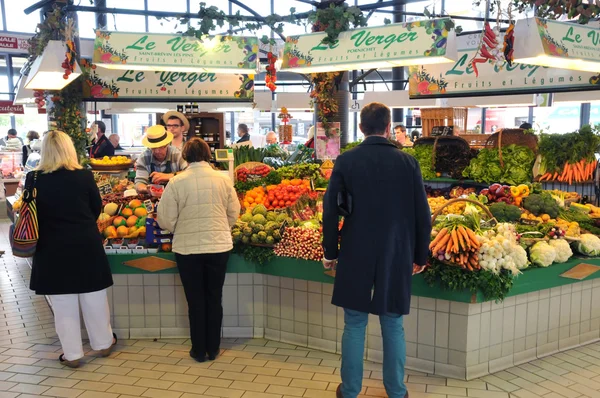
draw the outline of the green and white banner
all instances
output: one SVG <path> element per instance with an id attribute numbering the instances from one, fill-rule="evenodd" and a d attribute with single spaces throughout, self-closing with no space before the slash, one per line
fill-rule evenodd
<path id="1" fill-rule="evenodd" d="M 294 71 L 310 73 L 325 70 L 340 70 L 359 69 L 363 67 L 386 67 L 413 64 L 421 64 L 435 62 L 447 62 L 456 60 L 455 37 L 452 20 L 447 18 L 362 28 L 342 32 L 335 43 L 327 44 L 321 43 L 327 34 L 322 32 L 296 36 L 289 36 L 285 45 L 282 63 L 282 70 Z"/>
<path id="2" fill-rule="evenodd" d="M 257 70 L 259 41 L 256 37 L 225 36 L 216 36 L 200 41 L 194 37 L 170 34 L 112 32 L 97 30 L 94 44 L 93 63 L 97 65 L 112 69 L 165 70 L 189 71 L 190 68 L 203 69 L 215 72 L 222 70 L 231 73 L 238 69 L 240 73 L 252 73 Z"/>
<path id="3" fill-rule="evenodd" d="M 190 98 L 197 102 L 220 100 L 247 102 L 252 102 L 254 97 L 254 75 L 238 74 L 219 74 L 203 72 L 140 71 L 136 70 L 118 70 L 98 68 L 82 59 L 81 65 L 83 70 L 88 72 L 88 77 L 84 83 L 83 93 L 86 100 L 119 99 L 183 99 Z"/>
<path id="4" fill-rule="evenodd" d="M 541 93 L 580 90 L 600 89 L 600 74 L 566 69 L 553 68 L 535 65 L 513 63 L 511 67 L 507 64 L 477 63 L 478 76 L 470 64 L 471 60 L 476 56 L 479 43 L 479 35 L 470 35 L 457 38 L 458 50 L 458 61 L 454 63 L 433 65 L 411 66 L 409 78 L 409 93 L 411 98 L 438 98 L 454 96 L 485 95 L 505 95 L 513 93 Z M 518 35 L 514 40 L 519 40 Z"/>

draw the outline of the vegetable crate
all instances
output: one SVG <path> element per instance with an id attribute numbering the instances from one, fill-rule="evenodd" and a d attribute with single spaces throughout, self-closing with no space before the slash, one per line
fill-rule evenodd
<path id="1" fill-rule="evenodd" d="M 421 115 L 423 136 L 426 137 L 430 136 L 434 126 L 454 126 L 454 135 L 456 135 L 466 131 L 467 125 L 467 118 L 468 112 L 467 108 L 427 108 L 425 109 L 421 109 Z"/>

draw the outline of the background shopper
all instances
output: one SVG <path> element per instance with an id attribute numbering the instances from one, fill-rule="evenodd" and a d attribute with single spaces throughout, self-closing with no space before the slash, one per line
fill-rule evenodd
<path id="1" fill-rule="evenodd" d="M 100 121 L 94 121 L 91 128 L 96 129 L 96 138 L 91 147 L 90 152 L 90 157 L 100 159 L 106 156 L 114 156 L 115 149 L 114 147 L 106 135 L 106 126 L 104 122 Z"/>
<path id="2" fill-rule="evenodd" d="M 51 131 L 44 137 L 36 182 L 39 236 L 31 273 L 30 288 L 40 295 L 49 295 L 55 318 L 55 327 L 64 352 L 59 358 L 66 366 L 77 367 L 84 354 L 82 346 L 79 310 L 81 309 L 92 349 L 101 351 L 107 357 L 116 339 L 112 332 L 106 289 L 113 284 L 111 272 L 96 222 L 102 207 L 100 195 L 91 171 L 85 170 L 79 165 L 76 152 L 70 137 L 59 131 Z"/>
<path id="3" fill-rule="evenodd" d="M 209 360 L 214 360 L 219 353 L 222 320 L 223 316 L 222 293 L 228 259 L 233 246 L 230 229 L 235 224 L 240 211 L 240 204 L 232 183 L 228 176 L 212 169 L 210 164 L 211 154 L 209 146 L 200 138 L 192 138 L 184 145 L 183 159 L 190 164 L 187 169 L 171 179 L 162 196 L 158 211 L 158 225 L 174 233 L 173 250 L 188 303 L 192 346 L 190 356 L 200 362 L 204 362 L 207 355 Z"/>
<path id="4" fill-rule="evenodd" d="M 360 128 L 366 138 L 361 144 L 337 158 L 324 200 L 323 229 L 323 240 L 325 255 L 324 265 L 329 268 L 338 260 L 332 303 L 344 309 L 345 324 L 342 342 L 342 383 L 338 388 L 337 397 L 356 398 L 362 387 L 365 334 L 369 313 L 379 315 L 383 339 L 383 376 L 386 392 L 390 398 L 403 398 L 408 393 L 403 381 L 406 352 L 402 316 L 409 313 L 413 264 L 426 265 L 431 228 L 430 212 L 419 166 L 414 158 L 400 151 L 389 141 L 391 116 L 389 108 L 379 103 L 370 103 L 362 109 Z M 341 197 L 353 198 L 351 213 L 344 220 L 342 231 L 338 232 L 339 215 L 338 198 L 339 192 Z M 341 233 L 341 240 L 338 252 L 338 239 Z"/>
<path id="5" fill-rule="evenodd" d="M 24 145 L 23 146 L 22 164 L 25 165 L 29 156 L 33 151 L 32 146 L 31 148 L 32 143 L 36 140 L 39 140 L 39 133 L 36 133 L 38 132 L 32 130 L 27 133 L 28 144 Z"/>

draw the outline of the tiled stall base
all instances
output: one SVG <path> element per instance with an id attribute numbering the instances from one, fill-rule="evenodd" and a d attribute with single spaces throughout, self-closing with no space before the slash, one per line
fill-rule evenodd
<path id="1" fill-rule="evenodd" d="M 600 280 L 575 283 L 562 287 L 511 297 L 500 303 L 489 302 L 476 304 L 459 303 L 413 296 L 411 313 L 403 320 L 407 344 L 407 367 L 426 373 L 469 380 L 600 339 Z M 256 337 L 303 346 L 340 354 L 343 326 L 343 311 L 331 304 L 332 284 L 256 274 L 227 274 L 223 295 L 223 337 Z M 189 336 L 188 308 L 178 274 L 164 275 L 114 275 L 115 283 L 109 294 L 114 328 L 121 336 L 133 338 L 183 338 Z M 380 325 L 377 318 L 371 315 L 367 330 L 366 358 L 375 362 L 382 362 L 383 357 Z"/>

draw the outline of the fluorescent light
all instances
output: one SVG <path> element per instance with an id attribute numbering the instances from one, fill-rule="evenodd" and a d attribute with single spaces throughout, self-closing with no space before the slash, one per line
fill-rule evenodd
<path id="1" fill-rule="evenodd" d="M 169 110 L 168 109 L 158 108 L 135 108 L 134 107 L 133 112 L 140 113 L 165 113 Z"/>
<path id="2" fill-rule="evenodd" d="M 293 72 L 306 74 L 309 73 L 319 73 L 339 71 L 347 71 L 359 69 L 386 69 L 400 66 L 415 65 L 438 64 L 455 62 L 454 60 L 444 57 L 421 57 L 395 61 L 389 61 L 369 62 L 363 63 L 359 62 L 347 64 L 336 64 L 315 66 L 296 68 L 288 68 L 283 71 L 287 72 Z"/>
<path id="3" fill-rule="evenodd" d="M 600 102 L 600 91 L 592 91 L 571 92 L 557 93 L 554 94 L 554 102 L 557 103 L 565 104 L 596 103 Z"/>
<path id="4" fill-rule="evenodd" d="M 518 20 L 515 27 L 514 63 L 527 64 L 554 68 L 583 71 L 597 73 L 600 69 L 600 60 L 595 53 L 597 45 L 593 40 L 598 33 L 596 28 L 571 23 L 545 20 L 536 17 Z"/>
<path id="5" fill-rule="evenodd" d="M 205 72 L 209 73 L 232 74 L 256 74 L 256 69 L 230 68 L 199 67 L 174 66 L 162 65 L 144 65 L 112 64 L 105 64 L 99 63 L 95 65 L 108 69 L 119 70 L 131 70 L 133 69 L 137 71 L 159 71 L 182 72 L 194 72 L 198 73 Z"/>
<path id="6" fill-rule="evenodd" d="M 28 89 L 37 90 L 60 90 L 76 79 L 81 73 L 79 66 L 75 61 L 75 69 L 66 80 L 63 76 L 65 72 L 61 65 L 65 58 L 66 46 L 63 42 L 56 40 L 50 40 L 47 45 L 42 54 L 35 59 L 24 87 Z"/>
<path id="7" fill-rule="evenodd" d="M 28 76 L 21 76 L 17 89 L 13 103 L 16 104 L 34 104 L 35 102 L 34 90 L 32 90 L 25 88 L 25 84 Z"/>
<path id="8" fill-rule="evenodd" d="M 364 93 L 363 104 L 367 104 L 373 102 L 380 102 L 391 108 L 431 108 L 440 106 L 439 102 L 435 99 L 410 99 L 408 90 L 395 90 L 393 91 L 370 91 Z"/>
<path id="9" fill-rule="evenodd" d="M 562 69 L 577 70 L 597 73 L 600 69 L 600 59 L 598 62 L 588 61 L 580 59 L 570 58 L 564 58 L 549 56 L 544 54 L 533 57 L 513 59 L 515 63 L 536 65 Z"/>

